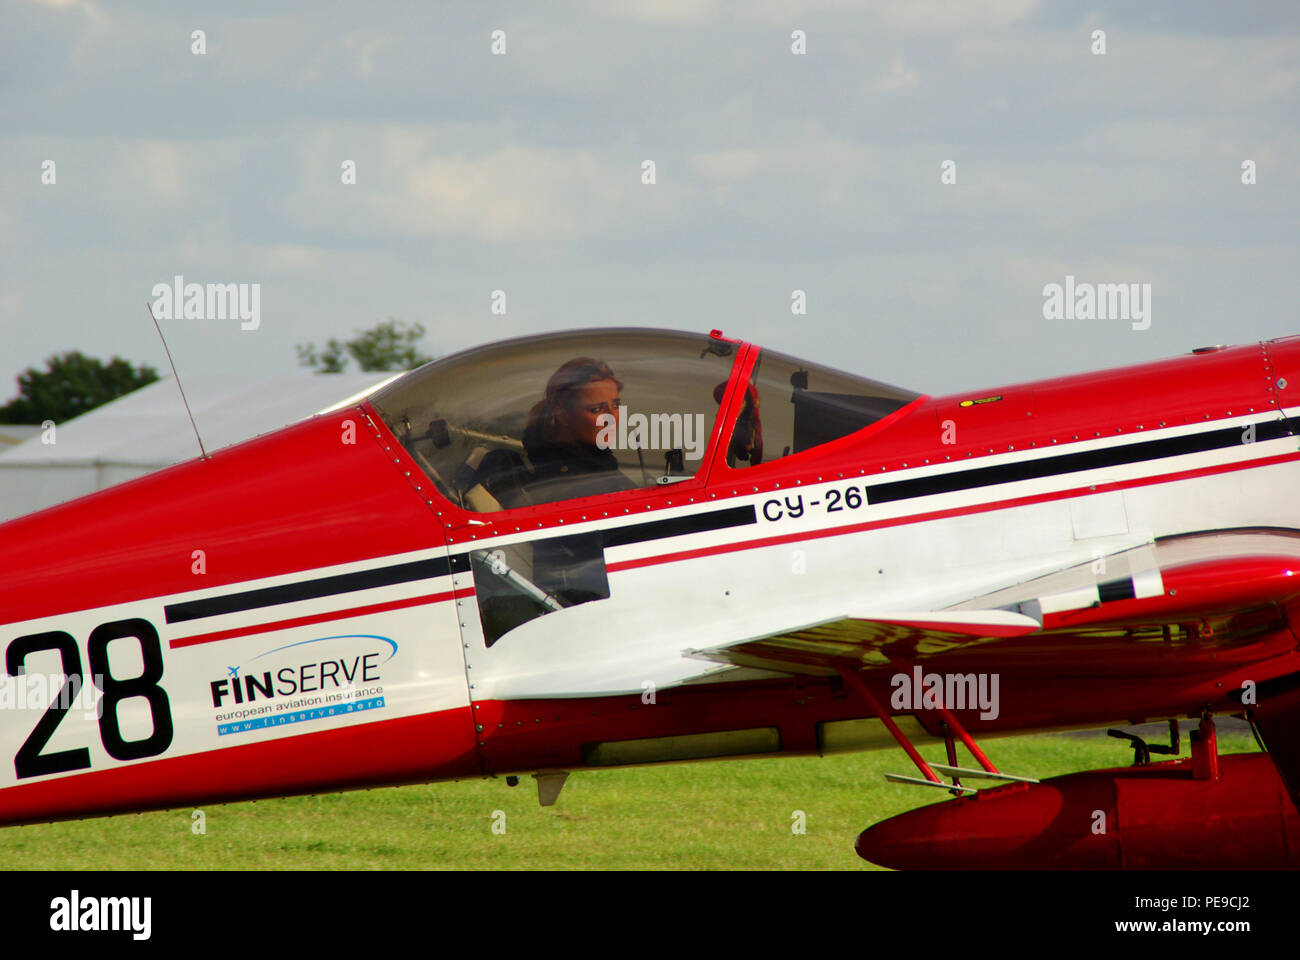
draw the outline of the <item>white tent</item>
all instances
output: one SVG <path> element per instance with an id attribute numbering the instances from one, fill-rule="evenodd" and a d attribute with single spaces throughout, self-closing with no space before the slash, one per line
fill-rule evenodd
<path id="1" fill-rule="evenodd" d="M 16 445 L 35 435 L 40 431 L 40 427 L 35 425 L 24 425 L 0 424 L 0 452 L 4 451 L 7 447 Z"/>
<path id="2" fill-rule="evenodd" d="M 167 377 L 55 427 L 52 439 L 43 431 L 0 453 L 0 522 L 48 507 L 198 456 L 199 448 L 174 379 Z M 297 375 L 269 378 L 217 376 L 187 378 L 183 386 L 208 453 L 357 400 L 398 375 L 391 373 Z"/>

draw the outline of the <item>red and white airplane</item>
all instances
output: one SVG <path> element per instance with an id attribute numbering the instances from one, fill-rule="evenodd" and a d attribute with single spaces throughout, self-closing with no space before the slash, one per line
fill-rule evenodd
<path id="1" fill-rule="evenodd" d="M 390 381 L 364 400 L 219 452 L 0 526 L 0 823 L 13 824 L 337 789 L 534 773 L 543 803 L 553 801 L 568 772 L 629 764 L 902 747 L 917 770 L 898 778 L 961 794 L 870 827 L 857 841 L 862 856 L 892 867 L 1224 868 L 1293 866 L 1299 858 L 1300 721 L 1300 500 L 1299 337 L 1218 349 L 1123 369 L 931 398 L 721 336 L 605 328 L 509 340 L 447 357 Z M 980 741 L 1013 733 L 1185 719 L 1197 720 L 1190 757 L 1149 763 L 1154 747 L 1135 741 L 1136 765 L 1038 781 L 999 771 Z M 1269 752 L 1219 757 L 1213 716 L 1247 717 Z M 943 743 L 948 763 L 925 762 L 916 746 Z"/>

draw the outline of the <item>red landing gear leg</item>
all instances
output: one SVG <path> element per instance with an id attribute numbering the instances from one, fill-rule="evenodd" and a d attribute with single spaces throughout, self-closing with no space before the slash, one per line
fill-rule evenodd
<path id="1" fill-rule="evenodd" d="M 928 781 L 942 786 L 946 786 L 898 727 L 871 692 L 857 672 L 845 667 L 840 667 L 839 672 L 847 684 L 864 699 Z"/>
<path id="2" fill-rule="evenodd" d="M 1215 725 L 1211 715 L 1207 712 L 1202 717 L 1198 729 L 1192 732 L 1190 737 L 1193 763 L 1193 778 L 1199 780 L 1219 778 L 1219 766 L 1217 748 L 1217 737 Z"/>
<path id="3" fill-rule="evenodd" d="M 938 710 L 942 719 L 948 764 L 930 764 L 926 762 L 869 689 L 858 672 L 847 667 L 839 667 L 838 672 L 847 684 L 867 703 L 926 779 L 921 779 L 886 773 L 885 778 L 892 782 L 944 788 L 957 795 L 978 793 L 977 788 L 961 784 L 959 777 L 1037 784 L 1037 779 L 1001 773 L 991 762 L 956 718 L 946 708 Z M 954 732 L 962 741 L 984 769 L 970 769 L 957 767 Z M 935 768 L 954 779 L 952 784 L 944 783 L 936 773 Z"/>

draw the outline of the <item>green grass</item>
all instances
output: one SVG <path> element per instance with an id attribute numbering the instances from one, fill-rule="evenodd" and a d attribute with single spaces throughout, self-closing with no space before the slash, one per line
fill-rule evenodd
<path id="1" fill-rule="evenodd" d="M 0 829 L 0 870 L 152 870 L 659 869 L 874 869 L 855 855 L 852 842 L 860 831 L 884 818 L 947 797 L 942 792 L 884 782 L 884 772 L 916 774 L 900 750 L 826 757 L 746 760 L 574 772 L 554 807 L 540 808 L 531 777 L 510 789 L 502 779 L 437 784 L 204 807 L 206 834 L 193 834 L 191 809 Z M 1036 735 L 985 742 L 985 749 L 1002 770 L 1041 778 L 1086 769 L 1127 765 L 1132 756 L 1124 744 L 1101 736 Z M 1256 751 L 1250 736 L 1220 736 L 1221 753 Z M 806 813 L 806 834 L 792 833 L 792 812 Z M 493 834 L 494 810 L 505 812 L 505 834 Z M 928 759 L 942 761 L 942 748 L 923 751 Z"/>

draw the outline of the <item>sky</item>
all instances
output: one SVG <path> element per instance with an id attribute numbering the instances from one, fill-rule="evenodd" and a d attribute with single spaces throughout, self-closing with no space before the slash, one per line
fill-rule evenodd
<path id="1" fill-rule="evenodd" d="M 146 305 L 160 282 L 259 284 L 258 328 L 224 317 L 161 319 L 181 374 L 277 375 L 298 370 L 295 344 L 349 336 L 389 317 L 427 327 L 422 349 L 433 356 L 521 334 L 610 324 L 712 330 L 933 396 L 1145 361 L 1208 345 L 1300 334 L 1296 289 L 1300 214 L 1300 7 L 1292 2 L 1038 2 L 1034 0 L 552 0 L 533 2 L 217 3 L 3 0 L 0 4 L 0 402 L 16 393 L 13 376 L 71 348 L 167 369 Z M 1045 287 L 1074 281 L 1149 289 L 1149 317 L 1047 317 Z M 794 291 L 803 291 L 807 312 L 793 313 Z"/>

